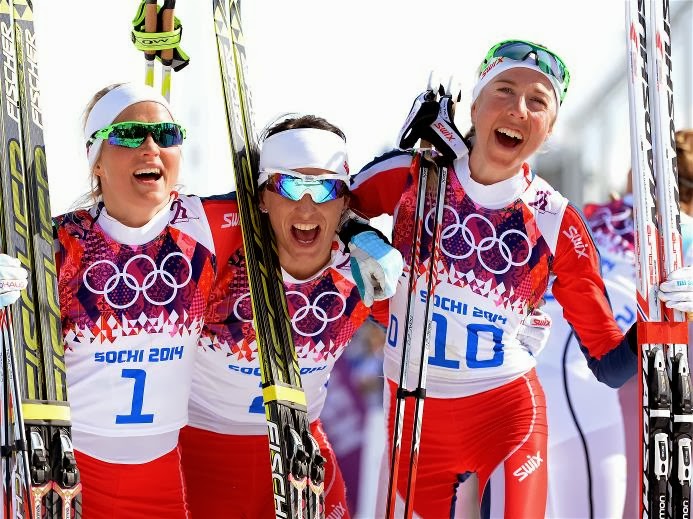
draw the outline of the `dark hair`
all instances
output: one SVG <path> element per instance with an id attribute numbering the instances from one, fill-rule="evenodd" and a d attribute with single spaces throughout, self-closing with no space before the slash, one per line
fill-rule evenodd
<path id="1" fill-rule="evenodd" d="M 269 137 L 283 131 L 302 128 L 314 128 L 332 132 L 336 134 L 346 141 L 344 133 L 337 127 L 323 118 L 312 115 L 307 115 L 292 117 L 284 116 L 284 120 L 274 123 L 263 131 L 261 137 L 261 142 Z"/>
<path id="2" fill-rule="evenodd" d="M 274 122 L 269 124 L 260 134 L 260 143 L 268 138 L 278 133 L 288 130 L 303 128 L 313 128 L 333 132 L 345 141 L 347 140 L 343 131 L 325 119 L 317 116 L 311 115 L 294 116 L 286 114 L 277 118 Z M 256 176 L 259 174 L 259 148 L 253 152 L 251 159 Z"/>
<path id="3" fill-rule="evenodd" d="M 675 135 L 677 160 L 679 189 L 679 194 L 680 202 L 690 205 L 693 201 L 693 129 L 679 130 Z"/>

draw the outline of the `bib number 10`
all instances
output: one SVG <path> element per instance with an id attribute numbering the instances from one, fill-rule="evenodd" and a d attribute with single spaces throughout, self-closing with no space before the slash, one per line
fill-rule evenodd
<path id="1" fill-rule="evenodd" d="M 501 366 L 504 360 L 503 341 L 503 330 L 490 324 L 471 323 L 466 326 L 467 332 L 467 339 L 465 359 L 466 366 L 471 369 L 489 368 Z M 429 355 L 428 360 L 429 365 L 452 369 L 459 369 L 461 361 L 447 358 L 446 353 L 448 323 L 445 315 L 433 312 L 432 320 L 435 325 L 435 334 L 432 354 Z M 493 343 L 493 354 L 491 358 L 478 359 L 480 336 L 489 338 Z M 392 347 L 396 346 L 399 329 L 398 319 L 392 314 L 387 338 L 388 344 Z"/>

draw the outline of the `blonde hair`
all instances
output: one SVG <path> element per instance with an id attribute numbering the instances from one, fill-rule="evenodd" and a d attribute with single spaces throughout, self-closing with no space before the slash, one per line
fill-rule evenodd
<path id="1" fill-rule="evenodd" d="M 100 180 L 91 169 L 89 173 L 90 179 L 90 187 L 89 191 L 78 198 L 74 205 L 73 209 L 89 207 L 98 203 L 102 198 L 102 190 Z M 110 91 L 124 84 L 125 83 L 114 83 L 103 88 L 93 95 L 84 110 L 82 118 L 82 126 L 85 130 L 88 117 L 96 103 Z"/>

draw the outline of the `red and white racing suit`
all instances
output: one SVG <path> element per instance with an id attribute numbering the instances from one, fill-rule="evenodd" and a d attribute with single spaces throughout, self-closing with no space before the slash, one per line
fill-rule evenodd
<path id="1" fill-rule="evenodd" d="M 198 340 L 210 294 L 217 274 L 216 267 L 225 247 L 222 234 L 214 237 L 209 225 L 220 217 L 227 202 L 174 195 L 169 203 L 142 228 L 127 228 L 108 214 L 103 204 L 57 217 L 54 222 L 59 291 L 69 401 L 71 405 L 73 440 L 83 485 L 83 513 L 85 518 L 182 518 L 187 516 L 177 443 L 179 430 L 187 423 L 187 406 Z"/>
<path id="2" fill-rule="evenodd" d="M 594 517 L 631 517 L 635 511 L 625 516 L 627 474 L 632 476 L 637 487 L 637 471 L 627 472 L 625 435 L 626 423 L 632 424 L 634 441 L 637 429 L 637 378 L 633 377 L 616 392 L 598 382 L 590 375 L 570 324 L 563 319 L 561 307 L 553 296 L 550 286 L 542 310 L 551 315 L 553 321 L 548 346 L 538 358 L 537 373 L 546 393 L 549 427 L 551 432 L 549 438 L 548 495 L 547 518 L 588 517 L 591 509 Z M 600 255 L 602 274 L 616 321 L 624 332 L 636 321 L 634 252 L 632 207 L 621 199 L 605 204 L 587 204 L 583 210 Z M 492 502 L 491 517 L 502 517 L 502 479 L 494 474 L 491 494 Z M 618 394 L 628 394 L 634 405 L 622 408 Z M 628 414 L 632 421 L 628 422 L 623 418 Z"/>
<path id="3" fill-rule="evenodd" d="M 275 518 L 266 421 L 261 390 L 261 379 L 244 252 L 237 210 L 234 206 L 225 217 L 232 233 L 229 242 L 233 250 L 212 298 L 200 343 L 189 407 L 189 426 L 181 433 L 182 458 L 192 518 L 222 517 L 233 511 L 234 517 Z M 362 303 L 351 273 L 349 256 L 340 242 L 334 241 L 330 263 L 309 279 L 298 280 L 283 272 L 289 313 L 312 432 L 320 446 L 322 455 L 327 458 L 325 479 L 326 517 L 348 517 L 344 484 L 335 456 L 320 423 L 319 416 L 324 403 L 331 370 L 356 331 L 372 312 Z"/>
<path id="4" fill-rule="evenodd" d="M 590 367 L 600 381 L 617 387 L 635 373 L 637 360 L 612 315 L 599 271 L 599 257 L 581 213 L 525 164 L 514 177 L 492 185 L 482 185 L 471 179 L 467 157 L 457 160 L 448 171 L 433 316 L 434 333 L 428 359 L 427 393 L 414 501 L 414 512 L 421 517 L 455 517 L 455 488 L 472 472 L 479 477 L 479 499 L 492 470 L 501 463 L 505 463 L 505 517 L 544 517 L 547 488 L 547 430 L 545 397 L 534 372 L 535 359 L 516 337 L 523 318 L 541 303 L 551 272 L 557 277 L 552 290 L 576 332 Z M 393 244 L 403 253 L 406 265 L 410 264 L 419 156 L 409 152 L 395 151 L 378 158 L 360 171 L 352 190 L 352 207 L 370 217 L 385 213 L 394 214 Z M 393 390 L 399 377 L 410 271 L 407 266 L 390 305 L 391 318 L 387 335 L 384 369 L 388 382 L 389 428 L 392 432 L 395 399 Z M 423 330 L 423 306 L 427 298 L 425 274 L 417 274 L 413 329 Z M 408 380 L 415 384 L 419 368 L 420 342 L 413 340 Z M 431 201 L 425 208 L 423 251 L 431 241 Z M 408 453 L 410 440 L 406 433 L 412 422 L 412 406 L 407 407 L 402 453 Z M 400 462 L 399 495 L 406 483 L 407 455 Z M 423 266 L 428 266 L 429 254 L 422 254 Z M 387 469 L 381 475 L 386 481 Z"/>

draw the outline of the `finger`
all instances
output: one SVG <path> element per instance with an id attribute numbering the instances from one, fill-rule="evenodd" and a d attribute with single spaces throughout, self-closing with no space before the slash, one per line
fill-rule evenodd
<path id="1" fill-rule="evenodd" d="M 669 292 L 689 291 L 693 291 L 693 279 L 689 278 L 683 279 L 671 279 L 670 279 L 661 283 L 659 287 L 660 291 Z"/>
<path id="2" fill-rule="evenodd" d="M 5 254 L 0 254 L 0 266 L 21 267 L 21 263 L 18 258 L 15 258 L 11 256 L 9 256 Z"/>
<path id="3" fill-rule="evenodd" d="M 662 292 L 658 292 L 658 296 L 661 301 L 668 302 L 676 302 L 693 301 L 693 292 L 689 291 L 681 292 Z"/>
<path id="4" fill-rule="evenodd" d="M 668 308 L 688 313 L 689 312 L 693 312 L 693 302 L 688 301 L 684 302 L 668 301 L 664 304 Z"/>

